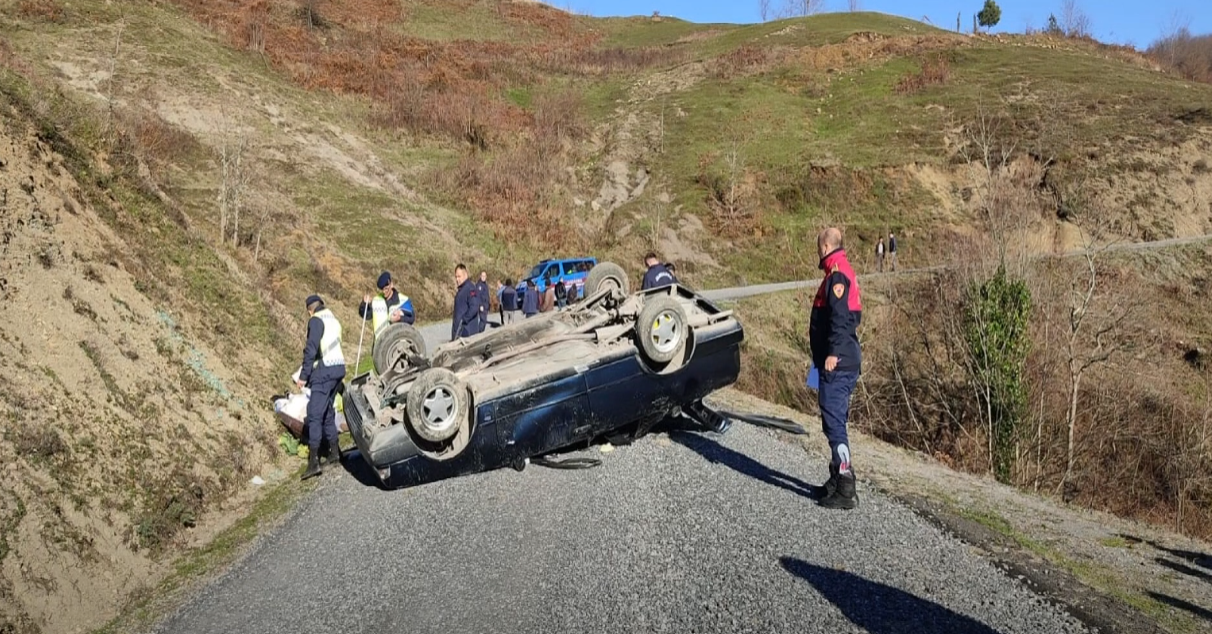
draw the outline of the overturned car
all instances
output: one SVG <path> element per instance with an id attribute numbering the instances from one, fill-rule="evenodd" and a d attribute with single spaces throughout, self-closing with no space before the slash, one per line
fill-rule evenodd
<path id="1" fill-rule="evenodd" d="M 630 294 L 625 273 L 616 264 L 600 263 L 589 272 L 583 300 L 570 307 L 438 346 L 430 355 L 420 332 L 405 324 L 393 324 L 374 348 L 375 371 L 356 376 L 345 391 L 345 416 L 361 455 L 387 487 L 408 486 L 510 466 L 520 469 L 528 459 L 614 432 L 644 433 L 654 424 L 671 415 L 681 415 L 718 432 L 727 428 L 729 421 L 702 404 L 703 397 L 738 380 L 743 329 L 736 317 L 686 288 L 674 285 Z"/>

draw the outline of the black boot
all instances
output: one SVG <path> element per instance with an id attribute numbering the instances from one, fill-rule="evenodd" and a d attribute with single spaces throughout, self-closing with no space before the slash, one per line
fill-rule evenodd
<path id="1" fill-rule="evenodd" d="M 835 480 L 835 488 L 819 503 L 823 507 L 833 509 L 855 509 L 858 505 L 858 499 L 856 489 L 856 480 L 853 471 L 843 474 L 839 474 Z"/>
<path id="2" fill-rule="evenodd" d="M 307 470 L 301 475 L 301 480 L 305 480 L 320 475 L 322 471 L 320 464 L 320 458 L 318 449 L 315 451 L 309 452 Z"/>
<path id="3" fill-rule="evenodd" d="M 839 476 L 838 471 L 838 466 L 831 463 L 829 466 L 830 475 L 826 482 L 822 485 L 823 492 L 822 499 L 826 498 L 833 495 L 837 487 L 837 480 Z"/>
<path id="4" fill-rule="evenodd" d="M 331 465 L 340 464 L 341 458 L 341 454 L 339 446 L 336 444 L 331 445 L 327 454 L 327 462 Z"/>

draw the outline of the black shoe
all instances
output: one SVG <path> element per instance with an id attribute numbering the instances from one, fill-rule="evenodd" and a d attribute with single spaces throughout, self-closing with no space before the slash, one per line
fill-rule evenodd
<path id="1" fill-rule="evenodd" d="M 837 488 L 838 472 L 838 467 L 833 464 L 829 464 L 830 476 L 822 486 L 823 493 L 822 498 L 826 498 L 833 495 Z"/>
<path id="2" fill-rule="evenodd" d="M 819 503 L 823 507 L 833 509 L 853 509 L 858 507 L 858 499 L 856 489 L 856 481 L 853 471 L 845 474 L 839 474 L 835 481 L 835 488 Z"/>
<path id="3" fill-rule="evenodd" d="M 301 475 L 301 480 L 305 480 L 320 475 L 322 471 L 320 464 L 319 451 L 309 452 L 309 453 L 307 470 Z"/>
<path id="4" fill-rule="evenodd" d="M 328 463 L 333 465 L 341 463 L 341 454 L 339 446 L 333 445 L 328 451 L 326 459 Z"/>

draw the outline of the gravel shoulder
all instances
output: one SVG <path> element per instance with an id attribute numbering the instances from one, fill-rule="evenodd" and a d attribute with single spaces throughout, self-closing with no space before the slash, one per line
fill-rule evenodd
<path id="1" fill-rule="evenodd" d="M 933 525 L 970 545 L 973 551 L 1087 623 L 1106 633 L 1212 632 L 1212 544 L 1105 513 L 1069 506 L 1046 496 L 1034 495 L 997 483 L 994 479 L 956 472 L 922 454 L 905 450 L 852 430 L 856 469 L 861 481 L 918 513 Z M 810 433 L 793 439 L 819 458 L 829 454 L 817 418 L 732 390 L 724 390 L 717 399 L 728 408 L 791 419 L 805 426 Z"/>

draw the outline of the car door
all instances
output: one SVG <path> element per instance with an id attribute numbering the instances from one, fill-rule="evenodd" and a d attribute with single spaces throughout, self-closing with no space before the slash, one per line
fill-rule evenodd
<path id="1" fill-rule="evenodd" d="M 584 368 L 566 368 L 552 374 L 525 390 L 499 399 L 496 404 L 497 427 L 501 446 L 508 455 L 519 458 L 537 455 L 588 439 L 593 435 L 592 414 L 587 396 Z"/>

